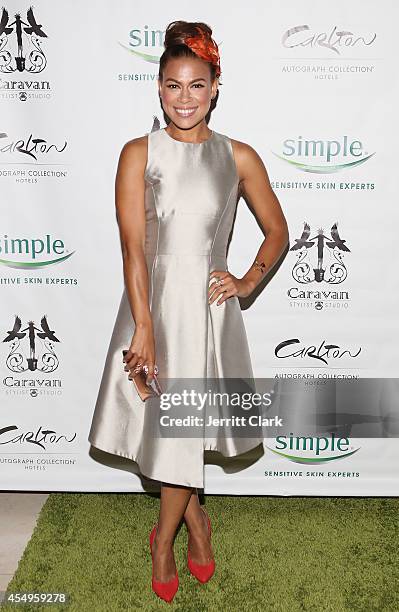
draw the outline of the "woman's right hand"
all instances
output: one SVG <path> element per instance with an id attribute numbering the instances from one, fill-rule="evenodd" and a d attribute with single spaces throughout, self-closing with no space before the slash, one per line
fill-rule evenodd
<path id="1" fill-rule="evenodd" d="M 129 349 L 124 357 L 125 366 L 124 369 L 129 372 L 129 378 L 136 376 L 139 370 L 145 365 L 148 367 L 148 371 L 146 381 L 147 385 L 151 383 L 153 379 L 155 360 L 155 344 L 152 326 L 148 325 L 140 325 L 135 327 L 135 330 Z M 134 369 L 140 365 L 141 367 L 137 370 Z"/>

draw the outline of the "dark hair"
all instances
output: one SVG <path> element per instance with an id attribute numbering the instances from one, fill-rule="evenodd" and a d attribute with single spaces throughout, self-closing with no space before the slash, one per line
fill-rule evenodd
<path id="1" fill-rule="evenodd" d="M 160 58 L 159 65 L 159 79 L 162 80 L 163 71 L 169 58 L 185 57 L 189 57 L 200 58 L 184 41 L 186 36 L 193 37 L 197 37 L 199 33 L 198 30 L 199 27 L 207 38 L 212 39 L 212 30 L 209 25 L 202 22 L 189 22 L 180 20 L 169 23 L 166 29 L 165 34 L 164 45 L 165 49 Z M 209 64 L 211 73 L 211 79 L 214 80 L 217 74 L 217 67 L 212 63 L 204 59 Z"/>

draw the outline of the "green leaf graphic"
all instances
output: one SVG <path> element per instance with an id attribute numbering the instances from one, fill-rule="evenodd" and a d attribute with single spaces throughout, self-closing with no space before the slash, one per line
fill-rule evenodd
<path id="1" fill-rule="evenodd" d="M 53 260 L 44 261 L 36 262 L 16 262 L 10 260 L 0 259 L 0 264 L 4 265 L 8 267 L 19 269 L 34 269 L 55 264 L 60 263 L 66 260 L 76 252 L 74 251 L 67 255 Z"/>
<path id="2" fill-rule="evenodd" d="M 129 52 L 135 55 L 148 62 L 157 64 L 158 63 L 159 63 L 160 56 L 151 55 L 149 54 L 137 51 L 134 50 L 119 42 L 120 46 L 122 47 Z"/>
<path id="3" fill-rule="evenodd" d="M 267 446 L 269 450 L 278 455 L 288 459 L 291 461 L 302 464 L 314 464 L 323 463 L 339 459 L 342 459 L 350 456 L 357 452 L 360 448 L 353 450 L 341 455 L 329 457 L 321 458 L 323 457 L 303 457 L 292 455 L 286 454 L 278 451 Z"/>
<path id="4" fill-rule="evenodd" d="M 364 163 L 372 157 L 376 153 L 373 153 L 359 160 L 342 164 L 333 165 L 329 166 L 323 166 L 304 164 L 287 158 L 276 153 L 272 151 L 275 156 L 300 170 L 306 172 L 320 174 L 324 174 L 335 173 L 347 168 L 353 168 Z"/>

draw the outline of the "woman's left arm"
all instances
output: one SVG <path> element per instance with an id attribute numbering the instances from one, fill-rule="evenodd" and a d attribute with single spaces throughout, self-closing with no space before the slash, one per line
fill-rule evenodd
<path id="1" fill-rule="evenodd" d="M 218 270 L 211 271 L 210 279 L 216 277 L 222 282 L 217 286 L 213 281 L 209 289 L 209 304 L 220 298 L 216 304 L 220 304 L 231 296 L 246 297 L 251 294 L 267 272 L 277 263 L 289 242 L 289 235 L 287 223 L 279 202 L 270 184 L 268 174 L 262 160 L 256 151 L 248 144 L 232 140 L 237 170 L 240 180 L 241 192 L 253 209 L 262 227 L 265 237 L 258 250 L 254 262 L 242 278 L 237 278 L 229 272 Z"/>

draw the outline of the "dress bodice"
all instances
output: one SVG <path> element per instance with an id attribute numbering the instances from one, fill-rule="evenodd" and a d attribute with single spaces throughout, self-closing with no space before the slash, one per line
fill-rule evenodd
<path id="1" fill-rule="evenodd" d="M 148 134 L 148 156 L 145 174 L 146 252 L 159 255 L 174 254 L 200 255 L 224 257 L 237 203 L 239 181 L 230 138 L 214 131 L 208 139 L 201 143 L 190 143 L 178 141 L 170 136 L 164 128 Z"/>

